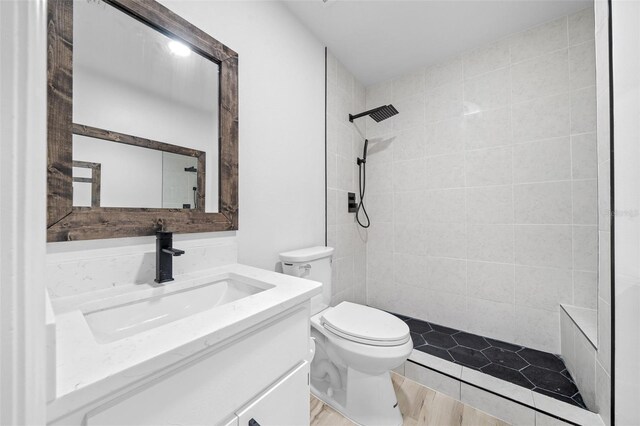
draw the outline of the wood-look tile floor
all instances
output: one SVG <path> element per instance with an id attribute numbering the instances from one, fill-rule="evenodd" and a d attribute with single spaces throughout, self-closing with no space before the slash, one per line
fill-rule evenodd
<path id="1" fill-rule="evenodd" d="M 392 373 L 392 380 L 404 422 L 403 426 L 507 426 L 508 424 L 483 412 L 445 395 L 423 386 L 396 373 Z M 351 426 L 355 424 L 327 405 L 312 395 L 311 400 L 311 426 Z"/>

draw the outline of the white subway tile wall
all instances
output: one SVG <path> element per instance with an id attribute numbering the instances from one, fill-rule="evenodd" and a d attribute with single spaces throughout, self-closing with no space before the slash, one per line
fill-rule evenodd
<path id="1" fill-rule="evenodd" d="M 560 350 L 560 302 L 594 309 L 599 302 L 597 289 L 598 251 L 598 192 L 603 193 L 606 187 L 598 184 L 599 150 L 596 125 L 594 10 L 586 10 L 549 22 L 437 64 L 367 88 L 365 105 L 369 108 L 393 102 L 400 114 L 379 124 L 367 119 L 366 134 L 370 140 L 367 198 L 372 224 L 367 237 L 367 302 L 373 306 L 559 354 Z M 357 184 L 352 166 L 352 178 L 339 179 L 347 171 L 338 172 L 338 197 L 343 197 L 348 184 Z M 609 227 L 600 219 L 600 240 Z M 360 250 L 360 242 L 350 249 Z M 360 140 L 356 130 L 351 137 Z M 338 168 L 347 166 L 338 160 Z"/>

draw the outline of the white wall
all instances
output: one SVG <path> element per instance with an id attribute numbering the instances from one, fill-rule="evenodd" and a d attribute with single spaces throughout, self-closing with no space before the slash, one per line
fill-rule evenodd
<path id="1" fill-rule="evenodd" d="M 239 231 L 235 233 L 209 234 L 184 234 L 177 239 L 184 246 L 195 246 L 216 252 L 221 244 L 217 240 L 237 239 L 238 260 L 243 263 L 272 270 L 276 268 L 279 252 L 324 243 L 324 84 L 324 47 L 280 4 L 275 2 L 193 1 L 163 1 L 164 5 L 239 53 L 239 215 Z M 131 272 L 118 280 L 134 280 L 137 271 L 149 271 L 153 266 L 154 237 L 58 243 L 49 244 L 49 274 L 56 274 L 57 265 L 77 262 L 84 258 L 91 258 L 94 265 L 80 273 L 86 280 L 96 276 L 114 259 L 133 260 L 124 270 Z M 235 245 L 231 243 L 227 259 L 235 258 Z M 188 250 L 183 257 L 186 263 L 190 255 Z M 118 249 L 127 256 L 118 258 Z M 100 285 L 114 285 L 108 282 Z"/>
<path id="2" fill-rule="evenodd" d="M 593 10 L 587 9 L 516 34 L 434 65 L 367 88 L 367 109 L 392 102 L 401 114 L 378 124 L 367 122 L 367 136 L 371 139 L 372 153 L 368 160 L 368 204 L 372 222 L 367 245 L 367 296 L 370 304 L 429 321 L 556 353 L 560 351 L 560 302 L 595 308 L 597 301 L 597 189 L 595 68 Z"/>
<path id="3" fill-rule="evenodd" d="M 640 405 L 637 400 L 640 393 L 640 209 L 640 125 L 640 2 L 614 0 L 612 4 L 613 48 L 614 131 L 613 154 L 614 183 L 615 281 L 615 423 L 622 425 L 640 425 Z"/>
<path id="4" fill-rule="evenodd" d="M 348 212 L 348 192 L 358 193 L 358 169 L 355 158 L 362 156 L 366 118 L 362 118 L 353 123 L 348 122 L 348 115 L 365 111 L 365 88 L 329 51 L 327 59 L 327 244 L 334 248 L 332 305 L 346 300 L 358 303 L 366 303 L 366 252 L 367 230 L 360 227 L 355 221 L 355 214 Z M 367 224 L 364 215 L 361 211 L 360 216 L 362 223 Z"/>
<path id="5" fill-rule="evenodd" d="M 240 262 L 272 270 L 278 261 L 277 254 L 281 251 L 323 244 L 324 240 L 324 77 L 324 47 L 290 13 L 284 6 L 276 2 L 246 1 L 176 1 L 162 0 L 163 4 L 239 53 L 240 195 L 238 244 Z"/>
<path id="6" fill-rule="evenodd" d="M 45 255 L 44 231 L 45 227 L 46 173 L 46 1 L 7 1 L 0 3 L 0 239 L 0 377 L 0 425 L 37 425 L 45 423 L 46 380 L 44 259 Z"/>

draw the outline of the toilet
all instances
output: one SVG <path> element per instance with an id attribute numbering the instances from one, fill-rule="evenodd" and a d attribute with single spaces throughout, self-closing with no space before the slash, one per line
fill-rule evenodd
<path id="1" fill-rule="evenodd" d="M 331 296 L 333 248 L 320 246 L 280 253 L 284 273 L 322 283 L 322 294 L 311 299 L 311 337 L 316 346 L 311 366 L 311 390 L 314 395 L 355 422 L 366 426 L 373 425 L 398 426 L 403 422 L 389 372 L 406 361 L 413 347 L 409 329 L 405 322 L 386 312 L 362 305 L 346 302 L 330 307 Z"/>

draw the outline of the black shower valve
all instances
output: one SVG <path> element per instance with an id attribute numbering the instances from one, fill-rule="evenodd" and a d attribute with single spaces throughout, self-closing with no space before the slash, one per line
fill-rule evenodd
<path id="1" fill-rule="evenodd" d="M 350 213 L 354 213 L 357 211 L 356 194 L 352 192 L 348 192 L 348 212 Z"/>

